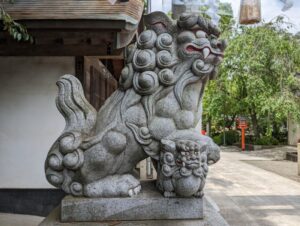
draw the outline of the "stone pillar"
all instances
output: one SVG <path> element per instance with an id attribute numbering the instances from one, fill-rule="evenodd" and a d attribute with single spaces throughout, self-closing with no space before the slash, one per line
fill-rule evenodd
<path id="1" fill-rule="evenodd" d="M 297 143 L 297 157 L 298 161 L 297 159 L 298 165 L 298 175 L 300 175 L 300 156 L 299 158 L 300 154 L 300 143 Z"/>

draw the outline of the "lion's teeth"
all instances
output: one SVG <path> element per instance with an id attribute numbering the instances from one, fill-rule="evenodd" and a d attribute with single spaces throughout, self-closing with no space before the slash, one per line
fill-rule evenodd
<path id="1" fill-rule="evenodd" d="M 202 50 L 204 59 L 206 59 L 210 53 L 210 49 L 206 47 L 207 48 L 205 48 Z"/>

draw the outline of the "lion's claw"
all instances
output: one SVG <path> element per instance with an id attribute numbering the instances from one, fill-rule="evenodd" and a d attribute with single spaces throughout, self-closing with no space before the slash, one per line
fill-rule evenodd
<path id="1" fill-rule="evenodd" d="M 140 193 L 141 189 L 141 185 L 138 185 L 137 187 L 130 189 L 129 188 L 128 194 L 131 198 L 132 197 Z"/>

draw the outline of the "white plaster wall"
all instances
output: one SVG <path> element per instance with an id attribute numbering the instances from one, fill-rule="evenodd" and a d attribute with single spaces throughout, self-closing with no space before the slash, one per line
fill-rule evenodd
<path id="1" fill-rule="evenodd" d="M 56 108 L 55 103 L 55 98 L 57 93 L 56 80 L 62 75 L 67 73 L 74 74 L 75 66 L 73 57 L 0 57 L 0 188 L 47 188 L 52 186 L 45 180 L 44 169 L 44 162 L 49 148 L 62 131 L 65 125 L 64 120 Z"/>

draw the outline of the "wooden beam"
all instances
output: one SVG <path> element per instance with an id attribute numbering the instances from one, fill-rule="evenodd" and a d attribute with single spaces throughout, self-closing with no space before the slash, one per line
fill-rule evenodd
<path id="1" fill-rule="evenodd" d="M 0 45 L 0 56 L 75 56 L 82 55 L 93 56 L 106 55 L 107 53 L 107 47 L 102 45 L 97 46 L 87 45 L 89 44 L 75 45 L 62 45 L 58 44 L 48 45 L 33 45 L 31 46 L 19 44 L 16 44 L 12 46 L 2 45 Z"/>
<path id="2" fill-rule="evenodd" d="M 117 50 L 115 49 L 111 50 L 112 43 L 115 40 L 116 34 L 113 30 L 97 30 L 92 31 L 88 30 L 71 30 L 67 31 L 53 30 L 33 30 L 28 32 L 35 37 L 35 43 L 31 44 L 27 42 L 18 42 L 11 37 L 5 32 L 0 32 L 0 56 L 103 56 L 103 58 L 110 58 L 123 59 L 123 49 Z"/>
<path id="3" fill-rule="evenodd" d="M 98 58 L 101 60 L 109 59 L 114 60 L 124 60 L 124 51 L 121 50 L 123 49 L 118 49 L 120 50 L 116 50 L 111 53 L 113 54 L 100 56 Z"/>
<path id="4" fill-rule="evenodd" d="M 76 29 L 74 30 L 66 30 L 68 31 L 62 30 L 28 30 L 31 35 L 35 38 L 35 44 L 48 44 L 57 43 L 58 40 L 63 40 L 60 42 L 66 45 L 71 44 L 78 44 L 87 43 L 93 45 L 101 45 L 114 42 L 115 39 L 117 34 L 116 31 L 112 30 L 91 30 L 87 29 L 79 30 L 81 29 Z M 9 39 L 14 43 L 15 43 L 15 40 Z"/>
<path id="5" fill-rule="evenodd" d="M 109 20 L 111 21 L 106 20 L 84 19 L 85 20 L 80 19 L 64 20 L 53 19 L 49 20 L 18 20 L 18 22 L 24 25 L 29 29 L 115 29 L 120 30 L 125 28 L 126 24 L 127 23 L 123 20 Z"/>

